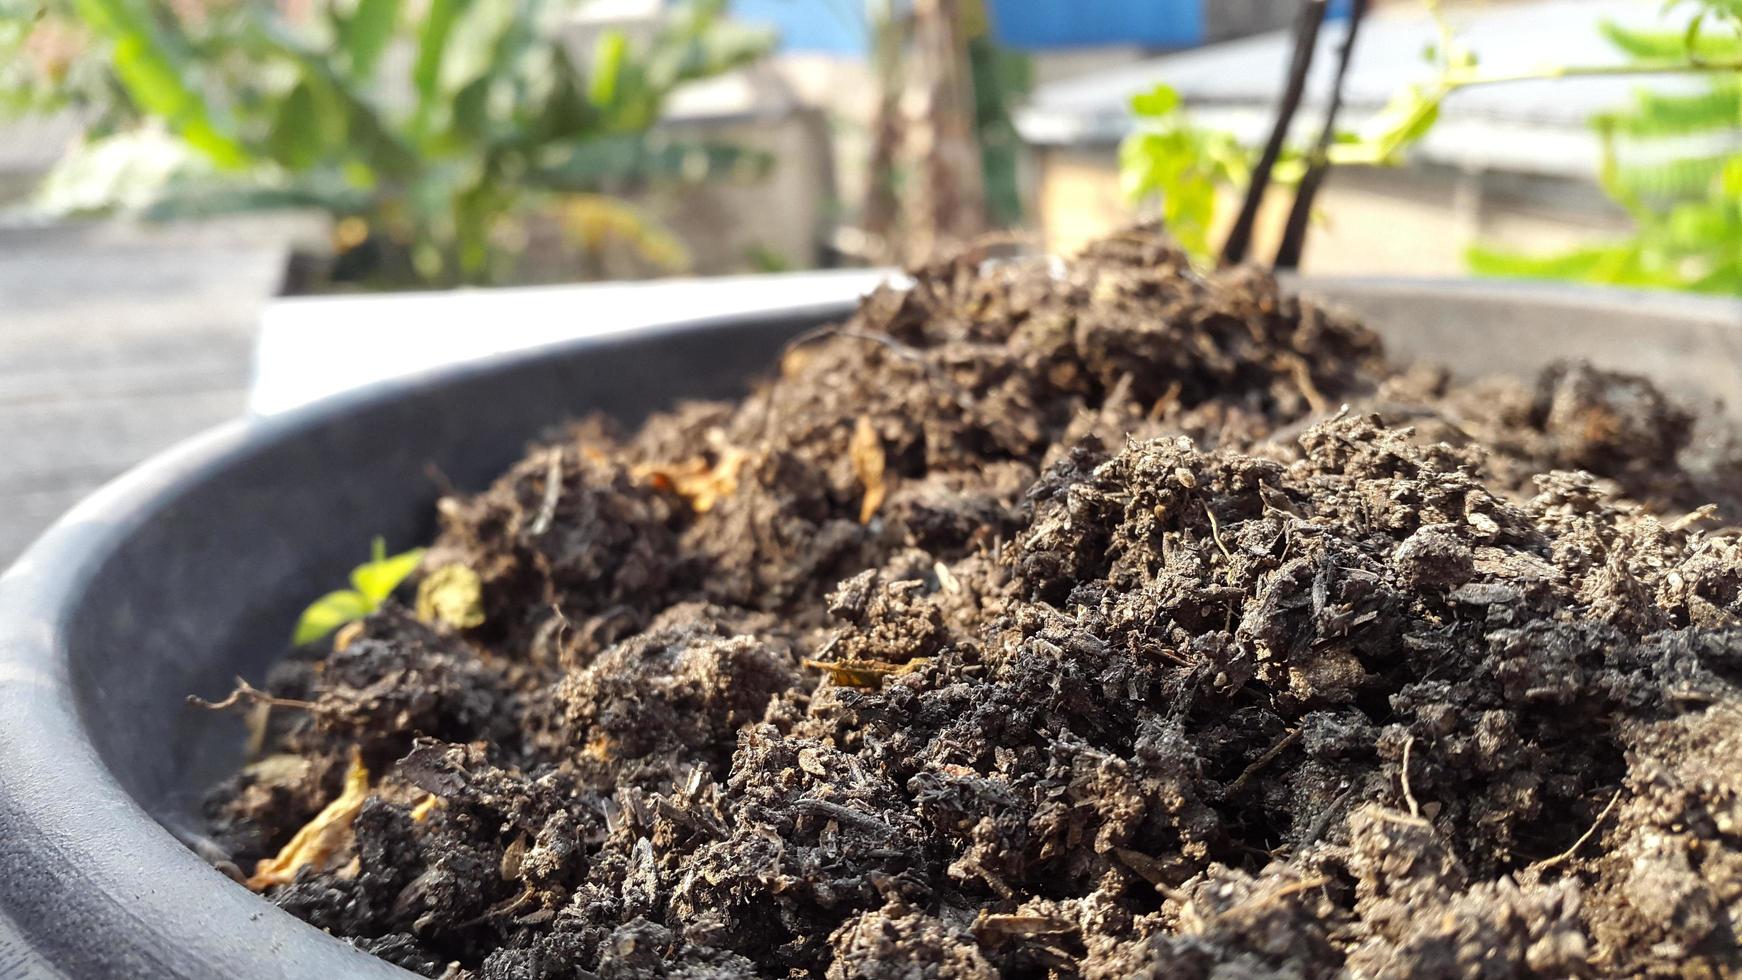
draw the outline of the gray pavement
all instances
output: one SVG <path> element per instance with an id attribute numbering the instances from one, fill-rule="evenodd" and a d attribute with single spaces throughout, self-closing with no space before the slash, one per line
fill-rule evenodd
<path id="1" fill-rule="evenodd" d="M 245 411 L 255 330 L 263 303 L 278 289 L 287 253 L 284 244 L 223 234 L 92 229 L 10 229 L 0 232 L 0 568 L 10 561 L 52 520 L 85 495 L 145 456 Z"/>

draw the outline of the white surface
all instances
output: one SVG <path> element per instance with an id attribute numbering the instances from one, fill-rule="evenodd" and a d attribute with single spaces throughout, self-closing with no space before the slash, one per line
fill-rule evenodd
<path id="1" fill-rule="evenodd" d="M 754 310 L 789 309 L 859 297 L 890 276 L 889 271 L 856 269 L 819 272 L 360 296 L 290 298 L 273 301 L 262 314 L 250 408 L 254 413 L 271 414 L 384 379 L 408 376 L 483 357 L 585 337 L 620 333 L 672 321 Z"/>

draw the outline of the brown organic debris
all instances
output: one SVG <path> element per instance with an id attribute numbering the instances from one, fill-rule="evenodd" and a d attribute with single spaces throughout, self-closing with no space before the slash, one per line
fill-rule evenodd
<path id="1" fill-rule="evenodd" d="M 858 518 L 860 524 L 868 524 L 881 506 L 887 492 L 885 481 L 886 462 L 882 442 L 870 420 L 861 415 L 856 421 L 849 448 L 854 471 L 864 490 Z"/>
<path id="2" fill-rule="evenodd" d="M 645 464 L 636 467 L 633 472 L 636 478 L 647 481 L 657 488 L 670 490 L 687 500 L 695 513 L 702 514 L 712 511 L 719 501 L 733 494 L 737 488 L 740 470 L 752 459 L 750 452 L 729 446 L 722 449 L 711 463 L 704 457 L 697 457 L 675 464 Z"/>
<path id="3" fill-rule="evenodd" d="M 294 880 L 299 870 L 305 866 L 324 868 L 332 856 L 349 848 L 352 840 L 352 824 L 366 799 L 370 788 L 370 775 L 359 754 L 354 753 L 341 793 L 296 833 L 274 858 L 260 861 L 246 883 L 251 890 L 260 891 L 274 885 L 286 884 Z"/>
<path id="4" fill-rule="evenodd" d="M 876 689 L 881 687 L 887 678 L 896 677 L 919 670 L 926 664 L 926 658 L 918 658 L 906 663 L 898 664 L 875 660 L 820 661 L 808 659 L 803 661 L 804 666 L 826 672 L 834 683 L 844 686 Z"/>

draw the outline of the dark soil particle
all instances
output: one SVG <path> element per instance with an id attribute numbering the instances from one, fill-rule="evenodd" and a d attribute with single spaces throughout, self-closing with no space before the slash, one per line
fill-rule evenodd
<path id="1" fill-rule="evenodd" d="M 423 572 L 460 563 L 481 579 L 484 624 L 464 631 L 427 625 L 393 603 L 322 650 L 281 664 L 271 692 L 310 706 L 273 708 L 265 753 L 211 795 L 212 832 L 245 867 L 272 855 L 337 796 L 355 752 L 372 786 L 335 845 L 267 896 L 296 915 L 413 972 L 450 978 L 711 977 L 1742 977 L 1742 552 L 1729 465 L 1696 465 L 1693 417 L 1641 379 L 1568 363 L 1527 385 L 1387 367 L 1372 333 L 1247 271 L 1201 277 L 1161 237 L 1142 229 L 1103 240 L 1065 264 L 955 261 L 917 270 L 912 288 L 878 290 L 846 324 L 800 339 L 741 404 L 682 404 L 630 434 L 590 419 L 537 446 L 485 494 L 447 500 Z"/>

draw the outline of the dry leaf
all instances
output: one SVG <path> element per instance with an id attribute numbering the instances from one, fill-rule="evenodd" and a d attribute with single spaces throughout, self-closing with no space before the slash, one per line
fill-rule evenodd
<path id="1" fill-rule="evenodd" d="M 612 748 L 610 736 L 602 732 L 597 732 L 583 745 L 583 752 L 588 756 L 600 762 L 607 762 L 611 761 Z"/>
<path id="2" fill-rule="evenodd" d="M 513 881 L 521 878 L 522 866 L 527 849 L 527 837 L 523 831 L 505 849 L 499 864 L 499 876 L 506 881 Z"/>
<path id="3" fill-rule="evenodd" d="M 652 464 L 637 466 L 632 472 L 635 478 L 648 481 L 657 488 L 670 489 L 686 499 L 695 513 L 706 513 L 725 497 L 736 491 L 740 471 L 751 458 L 750 452 L 728 445 L 720 450 L 716 462 L 711 465 L 701 456 L 678 464 Z"/>
<path id="4" fill-rule="evenodd" d="M 416 611 L 419 619 L 461 630 L 475 628 L 485 622 L 481 579 L 477 572 L 464 565 L 455 563 L 436 568 L 419 583 L 416 599 Z"/>
<path id="5" fill-rule="evenodd" d="M 411 810 L 410 817 L 413 822 L 420 823 L 426 820 L 434 810 L 444 805 L 441 798 L 432 793 L 428 795 Z"/>
<path id="6" fill-rule="evenodd" d="M 886 494 L 885 478 L 886 460 L 882 441 L 868 417 L 861 416 L 857 420 L 849 446 L 849 454 L 854 470 L 865 489 L 858 520 L 862 524 L 868 524 L 879 508 Z"/>
<path id="7" fill-rule="evenodd" d="M 983 911 L 972 927 L 977 936 L 1034 936 L 1057 935 L 1076 931 L 1078 927 L 1066 920 L 1050 916 L 1026 914 L 987 914 Z"/>
<path id="8" fill-rule="evenodd" d="M 343 652 L 352 643 L 362 636 L 365 630 L 365 624 L 359 620 L 345 624 L 334 634 L 333 647 L 336 652 Z"/>
<path id="9" fill-rule="evenodd" d="M 905 675 L 921 668 L 930 658 L 916 658 L 904 664 L 897 664 L 875 660 L 818 661 L 808 659 L 803 662 L 805 666 L 828 672 L 836 685 L 876 689 L 881 688 L 885 678 Z"/>
<path id="10" fill-rule="evenodd" d="M 368 795 L 370 774 L 362 762 L 360 754 L 353 750 L 351 765 L 346 775 L 343 791 L 307 824 L 303 826 L 275 857 L 260 861 L 245 885 L 255 891 L 293 881 L 298 870 L 305 865 L 323 866 L 336 853 L 344 849 L 350 843 L 353 822 Z"/>

